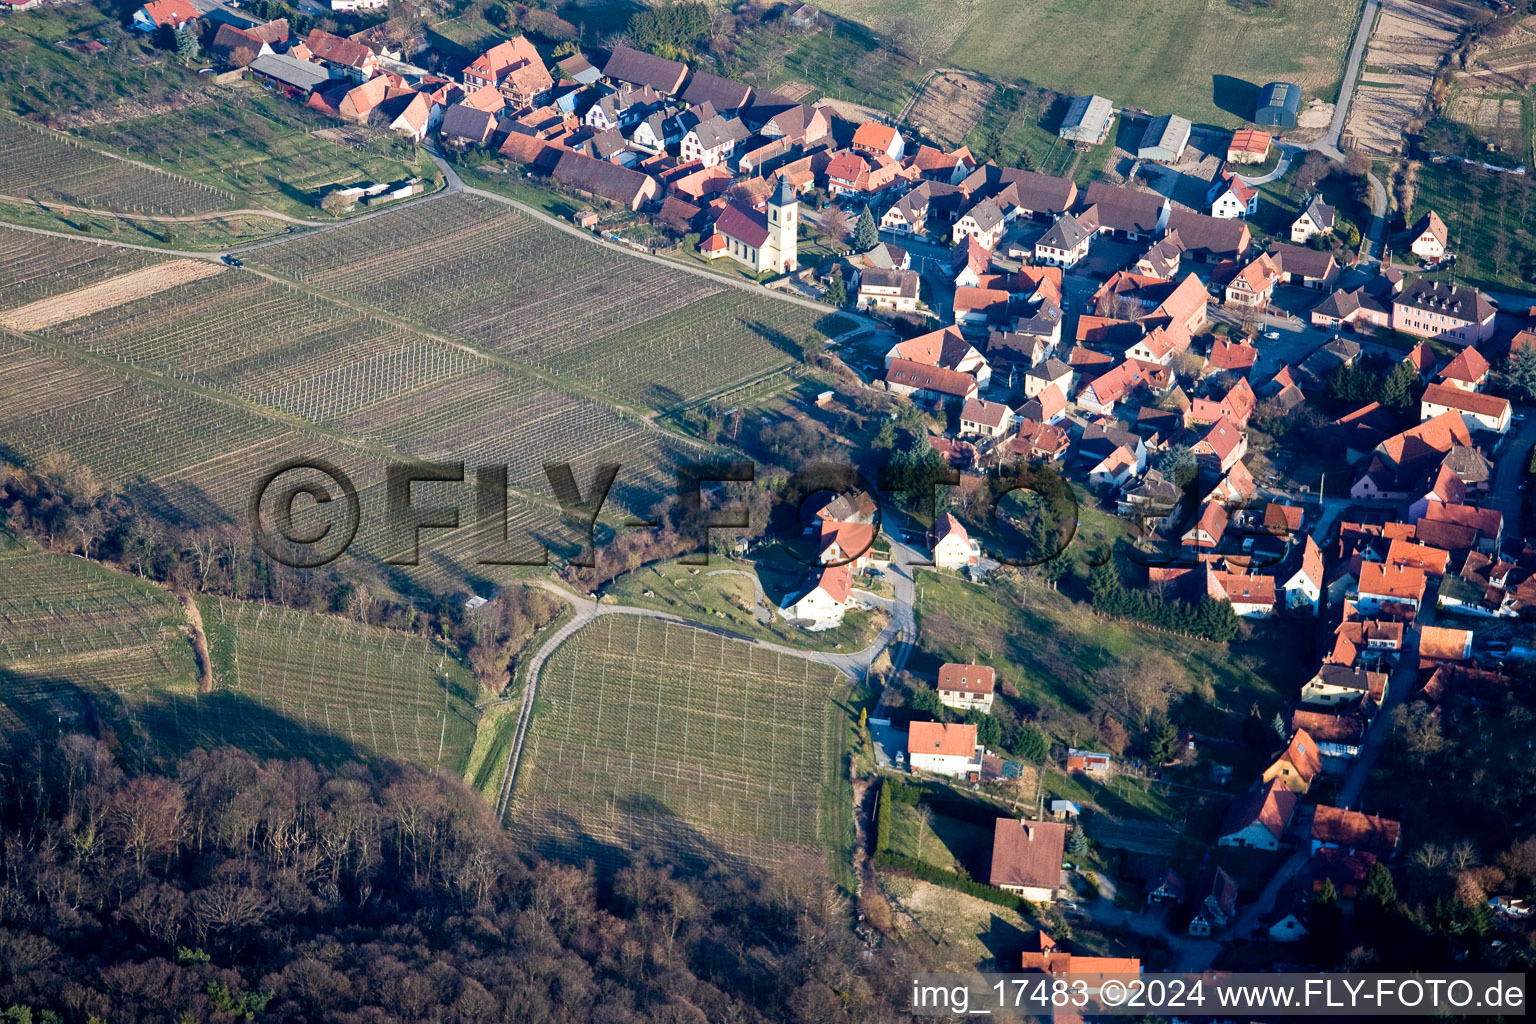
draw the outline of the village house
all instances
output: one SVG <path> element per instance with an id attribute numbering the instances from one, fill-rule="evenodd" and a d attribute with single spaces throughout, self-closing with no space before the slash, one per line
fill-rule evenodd
<path id="1" fill-rule="evenodd" d="M 1171 205 L 1167 198 L 1157 194 L 1101 182 L 1095 182 L 1088 187 L 1083 203 L 1085 207 L 1098 207 L 1099 231 L 1111 233 L 1119 239 L 1130 241 L 1153 238 L 1169 225 Z"/>
<path id="2" fill-rule="evenodd" d="M 925 771 L 960 779 L 972 778 L 980 773 L 982 748 L 977 739 L 977 726 L 964 724 L 914 721 L 910 724 L 908 736 L 908 764 L 913 771 Z"/>
<path id="3" fill-rule="evenodd" d="M 1011 429 L 1014 411 L 1005 403 L 988 401 L 984 399 L 973 398 L 966 401 L 960 413 L 959 423 L 961 435 L 972 435 L 989 438 L 999 438 L 1007 435 Z"/>
<path id="4" fill-rule="evenodd" d="M 867 120 L 855 130 L 851 143 L 851 148 L 856 151 L 873 155 L 880 155 L 899 161 L 904 157 L 905 145 L 903 138 L 897 130 L 889 125 Z"/>
<path id="5" fill-rule="evenodd" d="M 554 82 L 542 59 L 527 36 L 520 36 L 491 47 L 463 70 L 462 79 L 466 93 L 487 89 L 495 89 L 501 92 L 514 109 L 526 106 L 537 106 L 553 87 Z"/>
<path id="6" fill-rule="evenodd" d="M 1505 398 L 1438 384 L 1429 384 L 1420 400 L 1420 416 L 1423 421 L 1450 412 L 1458 413 L 1469 429 L 1486 431 L 1498 434 L 1508 433 L 1512 420 L 1512 405 Z"/>
<path id="7" fill-rule="evenodd" d="M 1358 755 L 1365 731 L 1365 719 L 1353 714 L 1336 714 L 1299 708 L 1292 713 L 1291 727 L 1295 730 L 1305 730 L 1312 736 L 1322 758 L 1324 771 L 1333 774 L 1341 774 L 1348 762 Z"/>
<path id="8" fill-rule="evenodd" d="M 1290 228 L 1290 241 L 1296 245 L 1304 245 L 1313 237 L 1331 235 L 1337 219 L 1336 209 L 1324 202 L 1320 194 L 1314 194 Z"/>
<path id="9" fill-rule="evenodd" d="M 718 113 L 730 114 L 749 106 L 754 91 L 744 83 L 703 71 L 694 71 L 680 99 L 691 108 L 707 104 Z"/>
<path id="10" fill-rule="evenodd" d="M 1224 930 L 1235 915 L 1238 888 L 1236 884 L 1224 869 L 1217 865 L 1206 869 L 1197 881 L 1193 891 L 1193 904 L 1187 930 L 1191 936 L 1208 937 Z"/>
<path id="11" fill-rule="evenodd" d="M 979 565 L 981 553 L 979 543 L 970 536 L 958 519 L 952 513 L 945 513 L 936 522 L 930 533 L 933 564 L 939 569 L 958 570 Z"/>
<path id="12" fill-rule="evenodd" d="M 1332 289 L 1342 271 L 1331 252 L 1280 242 L 1276 242 L 1269 247 L 1268 254 L 1280 268 L 1282 282 L 1318 290 Z"/>
<path id="13" fill-rule="evenodd" d="M 1310 836 L 1311 853 L 1315 854 L 1324 849 L 1336 849 L 1351 853 L 1368 853 L 1379 860 L 1388 860 L 1394 855 L 1400 842 L 1401 826 L 1397 821 L 1348 809 L 1319 805 L 1315 810 Z"/>
<path id="14" fill-rule="evenodd" d="M 1106 753 L 1073 748 L 1068 749 L 1066 763 L 1067 772 L 1081 772 L 1089 775 L 1098 776 L 1108 774 L 1113 766 L 1113 758 Z"/>
<path id="15" fill-rule="evenodd" d="M 613 81 L 648 87 L 663 95 L 675 95 L 680 91 L 687 74 L 687 66 L 679 61 L 665 59 L 625 45 L 615 47 L 603 70 L 604 76 Z"/>
<path id="16" fill-rule="evenodd" d="M 942 704 L 960 711 L 977 710 L 984 714 L 991 712 L 995 692 L 996 676 L 994 668 L 970 664 L 946 663 L 940 667 L 937 679 L 936 690 Z"/>
<path id="17" fill-rule="evenodd" d="M 963 335 L 957 327 L 950 326 L 894 344 L 886 353 L 884 359 L 887 369 L 904 360 L 957 372 L 973 377 L 978 387 L 985 387 L 991 379 L 991 369 L 986 359 Z"/>
<path id="18" fill-rule="evenodd" d="M 1273 289 L 1281 277 L 1281 271 L 1275 260 L 1267 254 L 1262 254 L 1241 269 L 1224 288 L 1225 304 L 1237 309 L 1257 313 L 1267 308 L 1273 297 Z"/>
<path id="19" fill-rule="evenodd" d="M 1284 752 L 1262 773 L 1262 781 L 1266 783 L 1278 780 L 1288 788 L 1298 793 L 1306 793 L 1322 771 L 1321 751 L 1311 736 L 1303 729 L 1297 729 Z"/>
<path id="20" fill-rule="evenodd" d="M 372 78 L 378 71 L 378 56 L 371 48 L 350 39 L 314 28 L 306 38 L 304 44 L 312 56 L 312 60 L 328 68 L 334 76 L 350 78 L 359 84 Z"/>
<path id="21" fill-rule="evenodd" d="M 130 24 L 138 31 L 152 33 L 162 28 L 169 28 L 179 33 L 199 18 L 197 9 L 187 0 L 154 0 L 135 11 Z"/>
<path id="22" fill-rule="evenodd" d="M 1034 252 L 1035 262 L 1070 269 L 1088 255 L 1091 240 L 1098 231 L 1097 208 L 1090 207 L 1079 215 L 1062 214 L 1036 242 Z"/>
<path id="23" fill-rule="evenodd" d="M 680 143 L 680 157 L 683 162 L 697 161 L 705 167 L 712 167 L 729 159 L 735 151 L 736 145 L 747 139 L 750 133 L 742 120 L 716 115 L 693 126 L 683 136 Z"/>
<path id="24" fill-rule="evenodd" d="M 1024 391 L 1027 398 L 1036 398 L 1047 389 L 1054 387 L 1064 395 L 1070 392 L 1074 373 L 1070 366 L 1053 356 L 1031 367 L 1024 376 Z"/>
<path id="25" fill-rule="evenodd" d="M 1445 385 L 1465 391 L 1480 391 L 1486 383 L 1491 367 L 1489 362 L 1476 348 L 1468 347 L 1461 350 L 1439 374 L 1439 380 Z"/>
<path id="26" fill-rule="evenodd" d="M 1233 172 L 1224 170 L 1216 177 L 1207 193 L 1211 216 L 1224 219 L 1245 218 L 1257 213 L 1258 190 L 1247 184 Z"/>
<path id="27" fill-rule="evenodd" d="M 1386 674 L 1356 666 L 1333 664 L 1323 664 L 1301 690 L 1301 703 L 1329 707 L 1359 703 L 1363 700 L 1378 706 L 1384 698 L 1388 680 Z"/>
<path id="28" fill-rule="evenodd" d="M 1368 327 L 1384 329 L 1390 327 L 1391 309 L 1366 287 L 1362 285 L 1351 291 L 1342 290 L 1334 291 L 1309 313 L 1309 319 L 1314 326 L 1332 329 Z"/>
<path id="29" fill-rule="evenodd" d="M 1009 818 L 998 818 L 995 823 L 989 880 L 993 886 L 1036 902 L 1048 903 L 1054 900 L 1062 882 L 1062 865 L 1068 826 L 1062 823 L 1025 821 Z"/>
<path id="30" fill-rule="evenodd" d="M 1476 289 L 1421 278 L 1406 287 L 1393 300 L 1391 325 L 1393 329 L 1424 337 L 1440 337 L 1467 345 L 1475 345 L 1492 337 L 1496 307 Z"/>
<path id="31" fill-rule="evenodd" d="M 861 272 L 856 301 L 856 308 L 862 311 L 873 309 L 890 312 L 915 312 L 919 306 L 921 278 L 915 271 L 908 270 L 871 268 Z"/>
<path id="32" fill-rule="evenodd" d="M 635 210 L 657 198 L 659 188 L 655 178 L 643 173 L 575 152 L 564 152 L 550 173 L 552 179 L 584 194 Z"/>
<path id="33" fill-rule="evenodd" d="M 1283 585 L 1287 607 L 1294 609 L 1307 607 L 1314 613 L 1318 612 L 1324 581 L 1324 570 L 1321 552 L 1311 536 L 1307 536 L 1303 543 L 1301 563 Z"/>
<path id="34" fill-rule="evenodd" d="M 1029 974 L 1041 975 L 1055 979 L 1066 986 L 1063 991 L 1081 991 L 1088 996 L 1096 996 L 1103 990 L 1105 981 L 1112 977 L 1116 982 L 1142 974 L 1142 966 L 1139 958 L 1120 958 L 1076 955 L 1059 950 L 1054 940 L 1043 929 L 1029 936 L 1030 944 L 1022 954 L 1022 970 Z M 1057 1017 L 1067 1024 L 1073 1015 L 1058 1012 Z"/>
<path id="35" fill-rule="evenodd" d="M 846 565 L 834 565 L 823 568 L 815 584 L 808 590 L 787 600 L 782 610 L 793 624 L 810 631 L 819 631 L 836 627 L 842 623 L 844 615 L 851 603 L 852 577 L 850 568 Z"/>
<path id="36" fill-rule="evenodd" d="M 1220 828 L 1217 845 L 1268 850 L 1277 850 L 1291 821 L 1298 799 L 1297 794 L 1277 779 L 1254 788 L 1234 800 Z"/>
<path id="37" fill-rule="evenodd" d="M 1385 606 L 1405 606 L 1415 611 L 1419 609 L 1427 587 L 1427 576 L 1421 568 L 1407 566 L 1390 566 L 1383 563 L 1365 562 L 1361 564 L 1357 586 L 1358 594 L 1355 605 L 1361 613 L 1369 615 L 1379 614 Z"/>
<path id="38" fill-rule="evenodd" d="M 1447 253 L 1448 230 L 1444 222 L 1433 210 L 1429 210 L 1408 230 L 1408 248 L 1415 255 L 1424 260 L 1437 261 Z"/>
<path id="39" fill-rule="evenodd" d="M 1003 212 L 993 200 L 987 199 L 974 205 L 957 219 L 951 230 L 951 244 L 957 245 L 966 237 L 972 238 L 984 248 L 990 251 L 995 250 L 1004 230 L 1005 222 Z"/>
<path id="40" fill-rule="evenodd" d="M 1236 263 L 1244 259 L 1252 243 L 1251 229 L 1244 219 L 1214 217 L 1191 210 L 1177 209 L 1168 214 L 1166 224 L 1169 233 L 1163 240 L 1167 241 L 1176 235 L 1179 241 L 1181 257 L 1192 262 L 1206 264 Z"/>

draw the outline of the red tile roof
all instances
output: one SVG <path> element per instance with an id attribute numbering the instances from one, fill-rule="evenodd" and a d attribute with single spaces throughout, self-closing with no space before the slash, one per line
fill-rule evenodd
<path id="1" fill-rule="evenodd" d="M 1312 840 L 1346 849 L 1369 853 L 1381 859 L 1390 857 L 1398 845 L 1401 829 L 1400 822 L 1351 810 L 1319 804 L 1315 811 L 1311 832 Z"/>
<path id="2" fill-rule="evenodd" d="M 995 823 L 990 876 L 991 884 L 1057 889 L 1060 885 L 1067 826 L 1061 823 L 1021 821 L 1011 818 L 998 818 Z"/>
<path id="3" fill-rule="evenodd" d="M 969 759 L 975 756 L 977 741 L 977 726 L 964 724 L 914 721 L 910 724 L 908 742 L 908 753 L 963 757 Z"/>
<path id="4" fill-rule="evenodd" d="M 992 694 L 995 689 L 995 670 L 989 666 L 982 666 L 971 664 L 947 663 L 941 666 L 938 674 L 937 689 L 943 691 L 955 691 L 973 694 Z"/>

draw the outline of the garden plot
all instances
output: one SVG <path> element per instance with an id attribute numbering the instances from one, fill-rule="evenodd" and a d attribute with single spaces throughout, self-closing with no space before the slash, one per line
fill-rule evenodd
<path id="1" fill-rule="evenodd" d="M 1449 2 L 1433 6 L 1414 0 L 1384 0 L 1363 61 L 1365 70 L 1355 92 L 1346 128 L 1360 150 L 1374 157 L 1400 153 L 1408 123 L 1422 112 L 1442 57 L 1452 49 L 1465 23 L 1464 8 Z"/>

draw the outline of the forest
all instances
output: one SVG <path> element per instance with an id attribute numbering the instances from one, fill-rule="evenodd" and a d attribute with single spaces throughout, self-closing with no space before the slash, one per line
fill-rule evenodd
<path id="1" fill-rule="evenodd" d="M 876 1022 L 897 1020 L 907 953 L 890 944 L 869 956 L 847 928 L 847 908 L 822 881 L 771 876 L 703 845 L 692 864 L 668 863 L 655 851 L 635 850 L 613 874 L 541 861 L 518 848 L 479 798 L 456 780 L 390 761 L 324 770 L 301 760 L 261 761 L 231 748 L 196 752 L 165 773 L 132 770 L 101 738 L 67 735 L 0 766 L 0 1019 L 74 1022 L 141 1021 L 515 1022 Z"/>

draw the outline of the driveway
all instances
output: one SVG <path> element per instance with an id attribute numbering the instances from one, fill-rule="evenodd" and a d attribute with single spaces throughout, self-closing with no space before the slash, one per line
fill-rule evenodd
<path id="1" fill-rule="evenodd" d="M 1110 894 L 1115 890 L 1111 880 L 1100 874 L 1101 897 L 1081 904 L 1082 915 L 1106 933 L 1126 931 L 1167 942 L 1173 951 L 1174 960 L 1170 970 L 1187 973 L 1201 972 L 1208 967 L 1223 947 L 1222 942 L 1198 938 L 1167 928 L 1168 908 L 1128 910 L 1117 905 Z"/>

